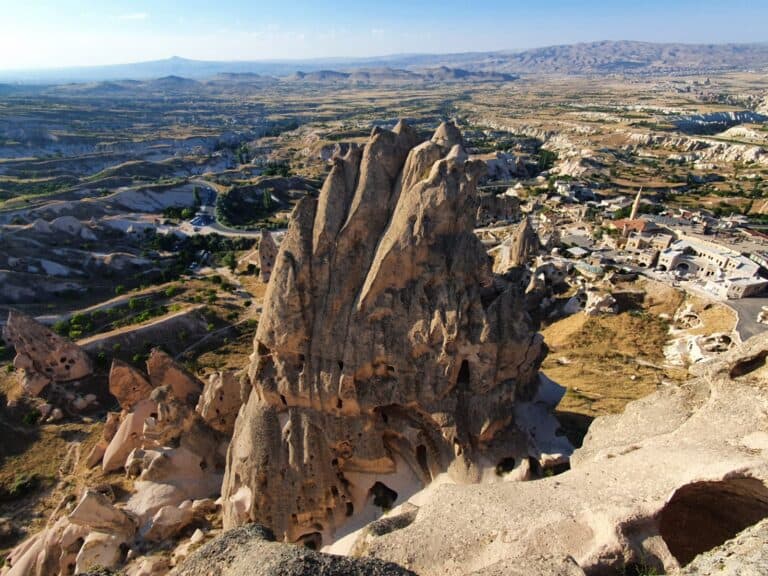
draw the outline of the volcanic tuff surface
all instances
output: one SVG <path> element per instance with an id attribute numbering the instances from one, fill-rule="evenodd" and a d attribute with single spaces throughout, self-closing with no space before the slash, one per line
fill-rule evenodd
<path id="1" fill-rule="evenodd" d="M 355 553 L 397 563 L 421 575 L 490 576 L 513 574 L 679 574 L 710 576 L 722 574 L 765 574 L 765 523 L 743 531 L 768 517 L 768 334 L 761 333 L 714 361 L 698 363 L 691 371 L 694 378 L 681 385 L 662 385 L 656 393 L 629 404 L 622 414 L 604 416 L 593 421 L 583 446 L 572 455 L 570 472 L 536 481 L 477 486 L 439 486 L 423 500 L 417 512 L 394 509 L 386 518 L 396 528 L 382 533 L 369 526 L 355 544 Z M 567 572 L 561 567 L 571 558 L 579 565 Z"/>
<path id="2" fill-rule="evenodd" d="M 492 274 L 490 257 L 472 231 L 477 207 L 476 179 L 482 174 L 482 164 L 468 161 L 458 129 L 452 124 L 442 124 L 430 141 L 420 143 L 416 133 L 401 121 L 392 132 L 375 128 L 368 144 L 336 159 L 318 199 L 308 198 L 299 203 L 275 263 L 256 337 L 250 372 L 253 389 L 236 422 L 223 489 L 225 528 L 255 520 L 272 528 L 279 539 L 321 544 L 352 515 L 369 521 L 372 508 L 389 508 L 447 470 L 456 482 L 477 482 L 487 468 L 528 456 L 531 439 L 512 423 L 515 404 L 534 397 L 539 387 L 539 364 L 545 350 L 541 337 L 533 329 L 516 290 Z"/>
<path id="3" fill-rule="evenodd" d="M 214 568 L 216 574 L 223 576 L 315 576 L 320 574 L 324 576 L 415 576 L 414 573 L 399 566 L 374 559 L 353 559 L 318 553 L 303 547 L 282 544 L 274 542 L 274 535 L 257 524 L 250 524 L 227 532 L 198 550 L 185 562 L 172 572 L 172 576 L 209 576 Z"/>

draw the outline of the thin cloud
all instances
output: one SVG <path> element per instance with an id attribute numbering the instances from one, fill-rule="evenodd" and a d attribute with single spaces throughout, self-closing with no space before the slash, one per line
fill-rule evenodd
<path id="1" fill-rule="evenodd" d="M 129 13 L 123 14 L 119 16 L 119 20 L 128 21 L 137 21 L 146 20 L 149 18 L 149 14 L 145 12 L 138 12 L 136 13 Z"/>

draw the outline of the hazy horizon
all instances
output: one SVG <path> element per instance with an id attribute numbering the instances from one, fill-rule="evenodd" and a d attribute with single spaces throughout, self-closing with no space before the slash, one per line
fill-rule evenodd
<path id="1" fill-rule="evenodd" d="M 213 6 L 203 0 L 190 0 L 180 7 L 168 2 L 133 1 L 45 0 L 23 4 L 6 1 L 0 26 L 0 70 L 7 71 L 99 66 L 162 60 L 175 56 L 191 60 L 222 61 L 307 60 L 331 58 L 363 58 L 407 54 L 439 54 L 515 50 L 606 40 L 626 40 L 661 43 L 714 44 L 766 42 L 763 23 L 768 21 L 768 7 L 744 0 L 723 1 L 709 0 L 649 0 L 641 5 L 621 5 L 603 0 L 554 0 L 546 5 L 514 1 L 488 0 L 469 6 L 459 0 L 391 1 L 384 5 L 368 0 L 336 6 L 303 0 L 288 3 L 222 0 Z"/>
<path id="2" fill-rule="evenodd" d="M 293 63 L 333 61 L 345 62 L 386 59 L 408 56 L 436 56 L 462 54 L 501 52 L 514 53 L 551 47 L 608 42 L 631 42 L 660 44 L 703 45 L 710 44 L 723 46 L 728 45 L 753 45 L 768 44 L 768 41 L 707 43 L 681 42 L 656 42 L 645 40 L 624 39 L 616 40 L 595 39 L 571 43 L 561 44 L 552 44 L 519 48 L 501 48 L 497 50 L 471 50 L 451 52 L 412 52 L 384 53 L 367 56 L 342 55 L 311 57 L 262 58 L 246 59 L 199 59 L 177 54 L 147 60 L 121 61 L 102 64 L 81 64 L 47 67 L 13 68 L 0 68 L 0 72 L 17 72 L 54 71 L 84 68 L 96 68 L 116 66 L 129 66 L 155 62 L 162 62 L 176 59 L 183 61 L 206 63 L 248 63 L 252 62 L 275 63 Z"/>

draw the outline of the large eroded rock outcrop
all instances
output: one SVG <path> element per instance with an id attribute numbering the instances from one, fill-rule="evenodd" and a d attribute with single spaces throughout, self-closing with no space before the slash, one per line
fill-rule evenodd
<path id="1" fill-rule="evenodd" d="M 86 573 L 99 567 L 112 569 L 128 564 L 126 574 L 166 574 L 170 560 L 175 561 L 188 552 L 191 545 L 205 538 L 204 533 L 188 538 L 190 524 L 206 526 L 208 517 L 218 510 L 213 498 L 218 497 L 223 477 L 226 449 L 231 431 L 233 405 L 239 404 L 241 392 L 237 375 L 211 379 L 206 387 L 167 354 L 155 349 L 147 362 L 147 374 L 115 358 L 109 375 L 109 389 L 119 402 L 123 411 L 108 413 L 102 436 L 87 457 L 86 466 L 93 467 L 100 463 L 105 473 L 124 473 L 131 478 L 130 490 L 118 499 L 108 484 L 71 492 L 52 513 L 45 527 L 22 542 L 11 551 L 0 571 L 1 576 L 66 576 Z M 186 539 L 173 553 L 173 558 L 137 558 L 148 550 Z M 73 507 L 72 497 L 77 496 L 79 502 Z M 143 569 L 154 564 L 158 570 Z"/>
<path id="2" fill-rule="evenodd" d="M 91 374 L 93 370 L 92 362 L 86 353 L 75 344 L 59 336 L 30 317 L 15 311 L 11 311 L 3 331 L 4 339 L 17 350 L 13 365 L 24 372 L 22 384 L 24 389 L 29 395 L 37 396 L 50 382 L 64 382 L 81 379 Z"/>
<path id="3" fill-rule="evenodd" d="M 333 166 L 318 199 L 306 198 L 297 207 L 275 263 L 256 337 L 250 375 L 254 389 L 238 417 L 229 453 L 223 491 L 225 528 L 254 520 L 272 528 L 280 540 L 325 543 L 350 516 L 373 520 L 378 508 L 388 508 L 446 471 L 458 482 L 475 482 L 502 460 L 508 465 L 538 454 L 532 437 L 520 432 L 514 421 L 516 403 L 535 398 L 539 383 L 539 364 L 544 352 L 543 340 L 533 331 L 517 290 L 491 274 L 492 263 L 473 231 L 478 202 L 475 183 L 484 165 L 468 160 L 455 125 L 443 124 L 430 140 L 420 144 L 415 132 L 402 122 L 392 131 L 374 129 L 368 144 L 333 160 Z"/>

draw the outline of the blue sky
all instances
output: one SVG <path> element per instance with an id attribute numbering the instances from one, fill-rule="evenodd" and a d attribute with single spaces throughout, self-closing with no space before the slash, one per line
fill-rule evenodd
<path id="1" fill-rule="evenodd" d="M 347 56 L 367 56 L 412 52 L 450 52 L 518 49 L 593 40 L 618 39 L 714 43 L 768 41 L 768 0 L 527 0 L 343 0 L 285 0 L 281 1 L 247 0 L 137 0 L 0 0 L 0 69 L 12 69 L 124 63 L 177 56 L 213 60 L 237 60 Z"/>

